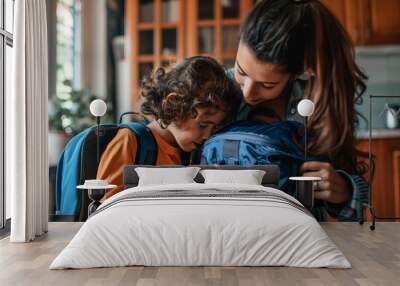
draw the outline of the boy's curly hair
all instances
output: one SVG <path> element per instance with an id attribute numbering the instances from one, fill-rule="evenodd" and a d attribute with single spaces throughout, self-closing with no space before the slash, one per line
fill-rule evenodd
<path id="1" fill-rule="evenodd" d="M 173 66 L 168 70 L 164 68 L 159 68 L 150 76 L 144 79 L 141 86 L 140 95 L 143 101 L 141 108 L 141 112 L 145 115 L 152 115 L 157 119 L 164 128 L 173 122 L 181 122 L 185 120 L 189 117 L 195 118 L 197 116 L 196 107 L 213 107 L 227 114 L 227 118 L 230 116 L 234 106 L 233 100 L 229 94 L 229 83 L 223 67 L 213 58 L 201 56 L 187 58 Z"/>

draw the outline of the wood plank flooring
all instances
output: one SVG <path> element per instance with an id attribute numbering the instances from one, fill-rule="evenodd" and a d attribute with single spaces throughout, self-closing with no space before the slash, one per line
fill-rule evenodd
<path id="1" fill-rule="evenodd" d="M 400 285 L 400 223 L 390 222 L 379 222 L 375 231 L 370 231 L 367 224 L 361 226 L 356 223 L 322 223 L 323 227 L 332 239 L 344 253 L 352 264 L 353 268 L 348 270 L 334 269 L 312 269 L 281 267 L 132 267 L 89 269 L 83 270 L 48 270 L 49 265 L 58 253 L 63 249 L 80 227 L 80 223 L 57 223 L 49 223 L 49 233 L 31 243 L 24 244 L 10 243 L 8 238 L 0 240 L 0 286 L 35 285 L 73 286 L 78 285 L 98 285 L 175 286 L 186 285 L 211 286 L 215 285 L 238 286 L 289 285 L 382 285 L 386 286 L 395 285 Z"/>

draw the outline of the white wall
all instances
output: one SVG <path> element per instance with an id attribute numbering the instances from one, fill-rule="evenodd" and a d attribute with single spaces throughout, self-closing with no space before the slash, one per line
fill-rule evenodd
<path id="1" fill-rule="evenodd" d="M 130 69 L 129 60 L 126 53 L 126 38 L 123 36 L 118 36 L 113 39 L 113 52 L 116 62 L 116 113 L 118 116 L 124 112 L 131 111 L 130 81 Z"/>
<path id="2" fill-rule="evenodd" d="M 106 0 L 83 0 L 82 3 L 82 79 L 82 88 L 87 88 L 95 95 L 101 98 L 105 98 L 107 94 L 107 42 L 106 38 L 107 34 Z"/>

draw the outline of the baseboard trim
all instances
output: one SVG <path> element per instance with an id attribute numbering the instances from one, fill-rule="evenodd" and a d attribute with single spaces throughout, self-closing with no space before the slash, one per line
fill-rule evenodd
<path id="1" fill-rule="evenodd" d="M 75 216 L 73 215 L 61 215 L 49 214 L 48 221 L 51 222 L 74 222 L 75 220 Z"/>

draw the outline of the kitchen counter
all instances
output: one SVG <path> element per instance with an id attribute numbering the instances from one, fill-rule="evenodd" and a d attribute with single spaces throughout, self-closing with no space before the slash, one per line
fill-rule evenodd
<path id="1" fill-rule="evenodd" d="M 396 128 L 398 129 L 372 129 L 372 139 L 383 139 L 396 138 L 400 138 L 400 128 Z M 356 133 L 356 138 L 359 139 L 368 139 L 369 137 L 369 131 L 368 129 L 364 129 L 362 130 L 358 130 Z"/>

